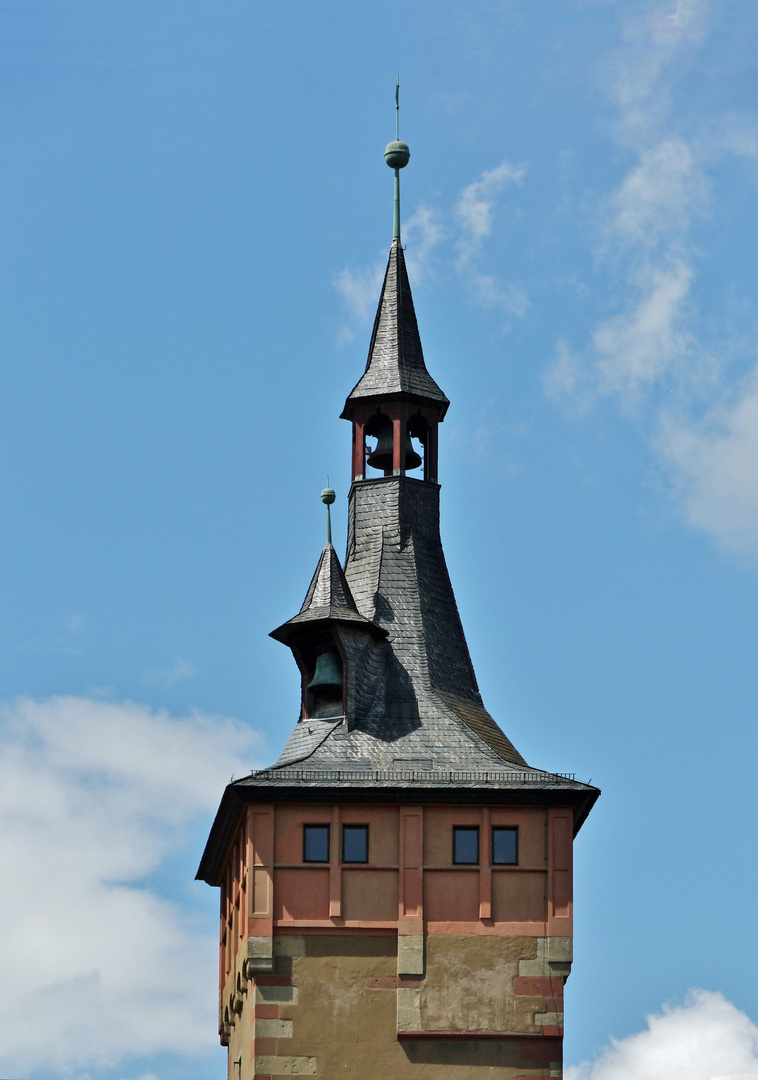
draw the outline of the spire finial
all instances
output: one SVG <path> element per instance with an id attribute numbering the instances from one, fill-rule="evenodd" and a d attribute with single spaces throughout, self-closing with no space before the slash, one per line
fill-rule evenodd
<path id="1" fill-rule="evenodd" d="M 396 87 L 396 141 L 399 141 L 399 72 L 397 72 Z"/>
<path id="2" fill-rule="evenodd" d="M 399 191 L 399 170 L 407 165 L 410 155 L 408 145 L 399 140 L 399 72 L 396 81 L 396 139 L 387 145 L 384 155 L 387 165 L 395 171 L 394 194 L 393 240 L 400 240 L 400 214 Z"/>
<path id="3" fill-rule="evenodd" d="M 336 496 L 335 491 L 329 487 L 329 478 L 327 475 L 327 487 L 321 493 L 321 500 L 326 505 L 327 511 L 327 522 L 326 541 L 329 546 L 332 542 L 331 529 L 331 523 L 330 506 L 335 502 Z"/>

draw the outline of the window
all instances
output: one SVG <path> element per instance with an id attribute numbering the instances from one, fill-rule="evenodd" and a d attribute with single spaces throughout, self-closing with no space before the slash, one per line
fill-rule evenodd
<path id="1" fill-rule="evenodd" d="M 342 835 L 342 861 L 346 863 L 368 863 L 368 825 L 344 825 Z"/>
<path id="2" fill-rule="evenodd" d="M 514 827 L 492 827 L 492 865 L 516 865 L 518 861 L 518 829 Z"/>
<path id="3" fill-rule="evenodd" d="M 329 862 L 329 839 L 330 829 L 329 825 L 304 825 L 303 862 Z"/>
<path id="4" fill-rule="evenodd" d="M 475 865 L 479 863 L 479 827 L 453 827 L 453 863 L 461 865 Z"/>

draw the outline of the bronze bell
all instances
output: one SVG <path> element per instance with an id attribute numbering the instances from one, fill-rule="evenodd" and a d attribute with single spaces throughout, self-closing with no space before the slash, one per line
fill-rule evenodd
<path id="1" fill-rule="evenodd" d="M 389 424 L 381 428 L 377 436 L 377 445 L 367 458 L 367 464 L 373 468 L 383 471 L 387 474 L 391 474 L 393 467 L 393 428 Z M 421 465 L 422 459 L 412 446 L 410 434 L 406 431 L 403 469 L 412 470 Z"/>
<path id="2" fill-rule="evenodd" d="M 342 696 L 342 672 L 340 659 L 335 652 L 322 652 L 317 658 L 313 677 L 307 686 L 307 690 L 311 692 L 315 697 L 331 699 Z"/>

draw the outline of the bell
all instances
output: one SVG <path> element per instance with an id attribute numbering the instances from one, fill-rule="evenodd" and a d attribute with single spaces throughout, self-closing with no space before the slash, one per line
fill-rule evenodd
<path id="1" fill-rule="evenodd" d="M 342 697 L 342 674 L 340 658 L 333 652 L 324 652 L 317 656 L 314 675 L 306 688 L 316 697 L 325 698 Z"/>
<path id="2" fill-rule="evenodd" d="M 393 468 L 393 429 L 389 424 L 381 428 L 377 436 L 377 445 L 367 458 L 367 464 L 373 468 L 384 471 L 386 475 L 391 473 Z M 416 468 L 422 463 L 422 459 L 412 446 L 410 434 L 406 432 L 403 469 L 412 470 Z"/>

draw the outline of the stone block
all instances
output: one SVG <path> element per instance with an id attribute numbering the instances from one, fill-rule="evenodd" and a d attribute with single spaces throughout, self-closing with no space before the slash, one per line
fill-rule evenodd
<path id="1" fill-rule="evenodd" d="M 254 973 L 263 972 L 271 972 L 273 968 L 273 939 L 269 937 L 247 937 L 247 951 L 245 969 L 245 973 L 248 977 Z"/>
<path id="2" fill-rule="evenodd" d="M 256 1056 L 255 1067 L 257 1073 L 264 1073 L 274 1076 L 288 1075 L 293 1076 L 316 1075 L 316 1059 L 312 1057 L 298 1057 Z"/>
<path id="3" fill-rule="evenodd" d="M 254 1028 L 255 1038 L 292 1038 L 292 1020 L 270 1019 L 259 1019 L 256 1017 L 254 1024 Z"/>
<path id="4" fill-rule="evenodd" d="M 256 984 L 255 998 L 256 1004 L 297 1004 L 297 988 L 293 986 L 271 985 L 262 985 Z"/>
<path id="5" fill-rule="evenodd" d="M 398 975 L 424 975 L 424 936 L 420 934 L 398 935 L 397 958 L 397 969 Z"/>
<path id="6" fill-rule="evenodd" d="M 397 989 L 397 1031 L 421 1031 L 421 1020 L 420 1003 L 421 991 L 417 989 Z"/>
<path id="7" fill-rule="evenodd" d="M 535 1013 L 534 1020 L 535 1024 L 542 1026 L 562 1027 L 563 1023 L 563 1013 L 551 1012 L 544 1012 L 542 1013 Z"/>
<path id="8" fill-rule="evenodd" d="M 547 958 L 552 963 L 571 963 L 573 960 L 573 939 L 569 937 L 552 936 L 547 939 Z"/>

